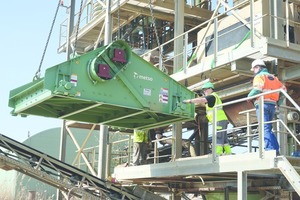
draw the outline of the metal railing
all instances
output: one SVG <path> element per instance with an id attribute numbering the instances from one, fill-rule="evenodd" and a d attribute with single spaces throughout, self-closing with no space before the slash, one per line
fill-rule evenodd
<path id="1" fill-rule="evenodd" d="M 218 63 L 219 59 L 218 58 L 223 55 L 229 57 L 228 52 L 241 48 L 242 44 L 247 43 L 249 49 L 259 46 L 260 40 L 266 37 L 275 38 L 273 39 L 285 41 L 288 47 L 290 43 L 290 39 L 289 37 L 290 33 L 289 24 L 293 24 L 295 27 L 299 26 L 299 22 L 292 20 L 288 13 L 289 7 L 289 0 L 284 3 L 285 14 L 283 16 L 279 16 L 272 14 L 276 12 L 277 6 L 271 7 L 269 12 L 258 15 L 253 12 L 257 9 L 254 5 L 254 0 L 245 0 L 231 7 L 228 6 L 225 1 L 220 0 L 218 5 L 216 6 L 215 11 L 210 19 L 187 31 L 171 39 L 166 42 L 142 55 L 142 57 L 149 53 L 162 49 L 175 42 L 182 39 L 183 44 L 184 46 L 183 51 L 175 55 L 173 51 L 167 55 L 156 64 L 161 69 L 163 65 L 167 65 L 166 62 L 173 61 L 178 57 L 182 57 L 183 63 L 174 63 L 174 66 L 180 71 L 184 71 L 193 65 L 197 65 L 202 66 L 205 71 L 218 66 L 223 63 Z M 219 50 L 220 45 L 223 41 L 222 38 L 232 36 L 234 31 L 244 28 L 248 30 L 242 39 L 231 46 Z M 223 29 L 217 26 L 224 17 L 224 15 L 233 15 L 237 22 L 237 26 L 231 29 L 227 27 L 223 27 Z M 196 30 L 198 30 L 201 29 L 202 33 L 197 35 L 197 45 L 193 46 L 188 42 Z M 250 15 L 245 18 L 245 16 L 240 16 L 239 9 L 248 5 Z M 206 49 L 209 45 L 213 46 L 211 55 L 205 55 Z M 222 14 L 217 12 L 221 4 L 227 8 Z M 269 27 L 270 33 L 263 31 L 263 27 Z M 281 26 L 277 25 L 279 21 L 283 25 Z M 207 69 L 204 66 L 209 66 Z M 246 20 L 247 17 L 250 20 Z M 177 73 L 178 71 L 173 72 Z"/>
<path id="2" fill-rule="evenodd" d="M 79 30 L 83 28 L 83 27 L 87 25 L 100 15 L 104 15 L 106 9 L 104 3 L 100 1 L 96 0 L 88 0 L 90 1 L 85 1 L 82 7 L 81 12 L 80 10 L 75 14 L 74 19 L 74 27 L 72 27 L 76 33 L 76 29 L 79 28 Z M 59 43 L 59 48 L 67 43 L 68 35 L 68 27 L 69 29 L 68 22 L 68 17 L 67 19 L 66 19 L 60 24 Z M 79 14 L 81 14 L 80 18 L 80 22 L 78 23 L 79 18 Z M 112 6 L 118 2 L 115 0 Z M 69 12 L 70 7 L 67 7 L 68 11 Z M 79 24 L 79 27 L 76 26 Z"/>
<path id="3" fill-rule="evenodd" d="M 126 143 L 126 146 L 129 147 L 125 150 L 121 150 L 117 152 L 115 150 L 114 152 L 110 151 L 109 151 L 108 155 L 109 153 L 110 163 L 113 162 L 115 163 L 112 165 L 120 165 L 126 163 L 129 165 L 131 165 L 132 161 L 132 155 L 133 151 L 132 149 L 133 139 L 129 137 L 128 139 L 119 140 L 114 142 L 109 143 L 109 145 L 108 149 L 112 149 L 117 147 L 118 146 L 122 143 Z M 159 159 L 169 157 L 171 160 L 172 158 L 172 154 L 164 155 L 160 155 L 159 152 L 159 148 L 158 143 L 163 141 L 167 141 L 169 140 L 174 141 L 175 139 L 171 137 L 167 137 L 165 138 L 153 140 L 150 142 L 154 144 L 153 151 L 153 156 L 149 156 L 148 155 L 147 160 L 152 160 L 153 158 L 153 163 L 159 163 Z"/>
<path id="4" fill-rule="evenodd" d="M 247 116 L 246 120 L 247 118 L 246 126 L 244 127 L 236 127 L 233 129 L 247 128 L 247 142 L 248 152 L 252 152 L 251 151 L 252 144 L 251 139 L 255 135 L 251 135 L 252 131 L 251 128 L 258 125 L 258 140 L 259 158 L 263 158 L 265 150 L 264 147 L 264 125 L 268 123 L 277 123 L 281 125 L 282 125 L 285 130 L 284 132 L 278 131 L 276 132 L 280 134 L 282 133 L 286 133 L 290 135 L 297 143 L 299 146 L 300 144 L 300 143 L 298 139 L 294 133 L 289 128 L 284 122 L 283 120 L 279 119 L 267 122 L 264 121 L 264 109 L 259 109 L 259 116 L 258 123 L 256 124 L 251 124 L 250 121 L 250 113 L 254 111 L 256 109 L 252 109 L 241 112 L 239 113 L 242 114 L 246 114 Z M 247 97 L 228 102 L 220 105 L 215 106 L 214 110 L 213 111 L 213 118 L 212 141 L 212 146 L 214 147 L 216 144 L 216 138 L 217 132 L 224 131 L 225 130 L 219 130 L 217 131 L 217 110 L 225 106 L 247 101 L 250 100 L 259 98 L 258 99 L 258 104 L 259 108 L 263 108 L 264 100 L 264 95 L 281 92 L 290 102 L 295 108 L 298 112 L 300 112 L 300 108 L 298 104 L 283 90 L 281 89 L 277 89 L 279 90 L 275 90 L 259 94 L 252 97 Z M 217 162 L 216 161 L 217 156 L 215 151 L 212 147 L 212 156 L 213 162 Z M 227 129 L 227 131 L 229 130 L 231 129 Z"/>
<path id="5" fill-rule="evenodd" d="M 254 10 L 256 9 L 254 6 L 254 0 L 248 0 L 242 1 L 233 6 L 230 7 L 225 0 L 219 0 L 210 19 L 167 41 L 159 46 L 148 51 L 141 57 L 145 56 L 150 53 L 162 49 L 167 49 L 167 47 L 178 40 L 182 40 L 183 46 L 183 51 L 175 55 L 174 51 L 164 55 L 162 59 L 158 59 L 158 63 L 156 65 L 161 69 L 166 69 L 162 66 L 168 66 L 167 62 L 173 62 L 177 58 L 182 57 L 182 63 L 174 63 L 175 67 L 180 71 L 184 71 L 192 65 L 199 64 L 203 61 L 205 65 L 211 65 L 210 68 L 218 67 L 218 58 L 221 54 L 221 50 L 218 50 L 223 37 L 226 35 L 232 35 L 232 31 L 246 27 L 249 32 L 245 34 L 243 39 L 232 46 L 227 48 L 228 51 L 232 51 L 240 47 L 240 46 L 244 41 L 249 40 L 249 48 L 252 48 L 256 46 L 256 38 L 261 38 L 261 36 L 274 38 L 275 39 L 283 39 L 288 47 L 290 44 L 290 32 L 289 25 L 298 26 L 300 23 L 290 18 L 292 18 L 289 14 L 289 1 L 285 1 L 283 10 L 285 10 L 283 17 L 276 15 L 277 6 L 274 6 L 273 10 L 270 9 L 268 13 L 260 16 L 255 16 Z M 106 5 L 99 5 L 99 1 L 95 0 L 86 1 L 82 10 L 80 23 L 73 23 L 76 24 L 80 24 L 80 29 L 92 22 L 96 18 L 93 16 L 105 15 L 105 8 L 99 11 L 99 7 Z M 240 24 L 234 28 L 226 31 L 221 29 L 216 25 L 226 16 L 232 15 Z M 61 24 L 60 33 L 59 46 L 63 46 L 66 42 L 67 38 L 67 19 Z M 266 24 L 272 32 L 264 36 L 259 27 L 264 22 L 263 18 L 275 22 Z M 248 16 L 250 20 L 246 20 L 244 16 L 240 16 L 238 10 L 248 5 L 250 15 Z M 204 29 L 202 34 L 198 35 L 196 46 L 192 46 L 189 39 L 195 35 L 195 31 L 200 29 Z M 205 54 L 205 48 L 211 44 L 213 45 L 212 56 L 206 62 L 201 59 L 207 57 Z M 119 0 L 114 0 L 111 6 L 115 7 L 119 5 Z M 219 11 L 221 7 L 226 8 L 220 13 Z M 281 30 L 285 24 L 285 33 Z M 282 26 L 278 26 L 278 22 L 282 22 Z M 285 34 L 279 37 L 279 32 Z M 78 18 L 78 11 L 74 18 Z M 192 61 L 197 60 L 196 63 Z"/>
<path id="6" fill-rule="evenodd" d="M 149 157 L 149 159 L 153 159 L 153 162 L 154 164 L 159 163 L 159 159 L 162 158 L 170 158 L 171 161 L 174 156 L 171 155 L 173 154 L 160 155 L 159 150 L 158 143 L 161 142 L 165 142 L 163 141 L 168 142 L 166 141 L 171 140 L 171 144 L 168 145 L 172 145 L 174 142 L 175 138 L 171 137 L 167 137 L 165 138 L 157 139 L 150 142 L 154 143 L 153 155 L 154 153 L 153 157 Z"/>
<path id="7" fill-rule="evenodd" d="M 212 24 L 217 24 L 219 18 L 223 18 L 225 14 L 231 13 L 235 13 L 234 10 L 238 9 L 246 4 L 252 3 L 252 1 L 247 0 L 239 3 L 232 7 L 228 6 L 226 10 L 222 13 L 217 13 L 221 5 L 228 5 L 222 0 L 220 0 L 215 9 L 210 19 L 175 37 L 162 44 L 158 47 L 154 48 L 150 50 L 145 54 L 141 55 L 142 57 L 149 53 L 156 51 L 160 49 L 164 49 L 164 46 L 167 46 L 179 39 L 180 41 L 183 37 L 183 43 L 184 47 L 182 52 L 178 54 L 174 55 L 173 52 L 168 55 L 167 54 L 165 59 L 161 59 L 157 65 L 161 68 L 166 62 L 170 61 L 174 61 L 174 59 L 178 57 L 189 58 L 187 59 L 183 59 L 183 63 L 176 63 L 177 68 L 181 69 L 178 71 L 184 70 L 192 65 L 194 59 L 196 59 L 199 49 L 209 44 L 210 43 L 214 42 L 214 48 L 215 50 L 213 56 L 214 57 L 213 62 L 214 67 L 217 60 L 218 50 L 218 39 L 225 34 L 230 34 L 231 30 L 225 32 L 218 36 L 218 27 L 216 26 L 213 27 L 209 34 L 213 34 L 214 35 L 213 39 L 207 39 L 208 33 L 210 28 Z M 194 31 L 202 28 L 205 27 L 205 32 L 203 36 L 199 38 L 200 40 L 196 46 L 190 48 L 190 44 L 187 42 L 191 36 L 189 35 L 195 34 Z M 246 26 L 247 27 L 253 26 L 249 23 L 251 22 L 246 22 L 240 18 L 243 24 L 238 27 Z M 252 43 L 254 43 L 253 38 L 251 38 Z M 253 27 L 249 29 L 254 30 Z"/>
<path id="8" fill-rule="evenodd" d="M 263 35 L 257 29 L 255 21 L 263 21 L 263 19 L 268 18 L 276 21 L 281 20 L 286 26 L 285 40 L 288 46 L 289 44 L 289 24 L 293 24 L 299 26 L 299 23 L 292 20 L 287 12 L 289 7 L 289 1 L 285 1 L 285 6 L 286 11 L 284 17 L 280 17 L 275 15 L 267 14 L 254 18 L 254 0 L 248 0 L 242 1 L 234 6 L 230 7 L 229 8 L 225 1 L 220 0 L 218 4 L 215 9 L 215 11 L 210 19 L 189 30 L 182 34 L 171 39 L 164 43 L 148 52 L 156 51 L 160 48 L 167 46 L 179 39 L 183 39 L 184 46 L 184 50 L 180 54 L 176 55 L 169 54 L 165 59 L 159 59 L 159 63 L 156 65 L 162 66 L 168 61 L 173 61 L 177 57 L 181 56 L 188 59 L 183 59 L 183 63 L 179 63 L 178 65 L 182 66 L 181 70 L 185 70 L 192 65 L 192 60 L 196 58 L 197 53 L 199 49 L 213 42 L 215 46 L 212 56 L 211 66 L 213 67 L 217 65 L 218 57 L 221 54 L 218 50 L 218 40 L 223 36 L 227 34 L 231 34 L 235 30 L 244 27 L 248 28 L 250 33 L 249 38 L 251 47 L 255 47 L 255 34 L 258 38 Z M 213 24 L 216 25 L 220 19 L 224 18 L 224 15 L 233 15 L 242 24 L 232 29 L 219 33 L 219 29 L 218 26 L 212 26 Z M 188 42 L 192 34 L 198 29 L 202 29 L 204 27 L 206 29 L 203 34 L 198 40 L 197 46 L 192 47 Z M 87 24 L 93 20 L 91 16 L 95 13 L 94 6 L 91 6 L 90 12 L 84 12 L 84 17 L 83 15 L 80 20 L 85 21 L 80 25 L 83 26 Z M 247 21 L 241 17 L 239 15 L 236 11 L 242 7 L 246 7 L 244 6 L 248 5 L 250 14 L 249 18 L 252 20 Z M 267 24 L 273 32 L 278 32 L 278 27 L 272 23 Z M 223 13 L 218 13 L 219 6 L 224 5 L 226 8 Z M 277 34 L 272 34 L 268 37 L 271 37 L 275 39 L 279 39 Z M 213 34 L 215 36 L 211 39 L 207 39 L 209 34 Z M 67 26 L 64 23 L 61 33 L 63 33 Z M 130 164 L 130 149 L 128 149 L 129 155 L 127 159 Z M 238 100 L 238 102 L 246 101 L 248 99 L 246 98 Z M 249 139 L 251 133 L 247 128 L 247 132 Z M 290 103 L 294 101 L 288 96 L 286 97 L 290 100 Z M 98 1 L 95 0 L 90 2 L 96 3 Z M 114 6 L 118 1 L 113 1 Z M 237 49 L 240 44 L 237 44 L 236 47 Z M 201 65 L 201 61 L 196 63 Z M 295 106 L 299 111 L 299 106 Z M 258 129 L 261 133 L 262 128 Z M 64 41 L 60 41 L 61 45 Z M 248 110 L 246 115 L 249 115 Z M 249 123 L 246 125 L 250 127 Z M 237 102 L 231 102 L 233 104 Z M 207 30 L 212 29 L 209 31 Z"/>
<path id="9" fill-rule="evenodd" d="M 264 109 L 259 109 L 259 116 L 258 123 L 251 123 L 251 119 L 252 113 L 257 109 L 250 109 L 239 112 L 239 114 L 246 115 L 246 125 L 232 128 L 226 130 L 227 131 L 231 131 L 243 129 L 246 129 L 246 134 L 245 136 L 247 139 L 246 145 L 247 153 L 252 153 L 254 147 L 253 143 L 254 139 L 258 142 L 258 156 L 263 159 L 265 150 L 264 147 L 264 125 L 268 123 L 276 124 L 276 127 L 280 127 L 284 130 L 275 130 L 274 133 L 288 135 L 293 138 L 296 144 L 300 145 L 300 142 L 295 133 L 286 124 L 283 119 L 278 119 L 267 122 L 264 121 Z M 295 110 L 300 112 L 300 108 L 294 100 L 282 89 L 278 89 L 250 97 L 247 97 L 224 103 L 220 105 L 215 106 L 213 111 L 214 113 L 212 127 L 212 149 L 211 147 L 212 155 L 212 162 L 217 162 L 217 155 L 215 151 L 216 141 L 216 136 L 218 132 L 225 131 L 223 130 L 217 130 L 217 121 L 216 117 L 217 109 L 221 109 L 219 108 L 230 105 L 248 101 L 249 100 L 258 98 L 258 104 L 260 108 L 262 108 L 264 103 L 264 95 L 268 94 L 282 92 L 286 98 L 294 107 L 290 107 L 282 106 L 281 110 L 282 109 Z M 121 161 L 118 164 L 123 164 L 127 162 L 129 165 L 131 162 L 132 153 L 131 146 L 133 142 L 131 138 L 130 138 L 114 142 L 109 145 L 117 145 L 125 141 L 128 145 L 128 149 L 124 155 L 115 155 L 111 160 Z M 159 159 L 162 158 L 169 157 L 172 161 L 173 156 L 172 154 L 168 155 L 160 155 L 158 143 L 164 141 L 171 140 L 171 144 L 176 139 L 171 137 L 164 138 L 158 139 L 152 141 L 154 144 L 153 152 L 153 156 L 147 158 L 153 160 L 153 164 L 159 163 Z M 257 127 L 257 130 L 254 130 L 253 127 Z"/>

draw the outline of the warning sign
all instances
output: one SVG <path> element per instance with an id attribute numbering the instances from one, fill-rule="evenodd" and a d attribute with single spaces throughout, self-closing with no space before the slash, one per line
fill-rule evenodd
<path id="1" fill-rule="evenodd" d="M 166 88 L 161 88 L 160 92 L 159 93 L 159 102 L 164 103 L 166 103 L 167 105 L 168 101 L 168 89 Z"/>

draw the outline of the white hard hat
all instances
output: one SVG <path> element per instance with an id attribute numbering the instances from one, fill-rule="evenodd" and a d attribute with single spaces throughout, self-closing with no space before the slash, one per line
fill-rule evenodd
<path id="1" fill-rule="evenodd" d="M 255 66 L 261 66 L 266 67 L 265 62 L 264 61 L 260 59 L 257 59 L 253 61 L 251 65 L 251 71 L 253 71 Z"/>

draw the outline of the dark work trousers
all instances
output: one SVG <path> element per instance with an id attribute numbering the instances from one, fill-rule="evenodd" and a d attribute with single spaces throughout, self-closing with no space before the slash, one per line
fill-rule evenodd
<path id="1" fill-rule="evenodd" d="M 135 142 L 133 145 L 133 164 L 134 166 L 144 164 L 146 164 L 147 154 L 147 144 L 143 142 L 139 143 Z"/>

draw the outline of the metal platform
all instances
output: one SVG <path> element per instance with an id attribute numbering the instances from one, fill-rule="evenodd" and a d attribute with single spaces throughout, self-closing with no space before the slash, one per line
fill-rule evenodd
<path id="1" fill-rule="evenodd" d="M 218 157 L 214 160 L 212 155 L 184 158 L 177 159 L 171 162 L 145 165 L 128 167 L 117 167 L 114 172 L 117 180 L 124 184 L 129 183 L 145 185 L 150 182 L 149 189 L 156 190 L 163 193 L 168 191 L 168 187 L 174 187 L 179 192 L 191 193 L 200 191 L 215 192 L 219 191 L 223 192 L 227 188 L 231 188 L 228 190 L 242 196 L 248 193 L 263 191 L 267 188 L 276 190 L 287 191 L 293 191 L 288 182 L 289 180 L 291 184 L 295 183 L 299 185 L 298 179 L 299 175 L 300 158 L 280 156 L 276 157 L 276 151 L 265 151 L 263 157 L 260 157 L 258 152 L 223 156 Z M 294 165 L 293 169 L 281 168 L 279 163 L 288 163 Z M 294 172 L 297 174 L 284 174 L 283 171 Z M 297 193 L 299 194 L 299 188 L 295 187 Z M 238 188 L 243 185 L 248 185 L 244 188 Z"/>
<path id="2" fill-rule="evenodd" d="M 152 1 L 152 5 L 150 6 L 148 0 L 111 0 L 111 10 L 113 21 L 112 34 L 116 34 L 120 31 L 124 31 L 128 28 L 129 32 L 135 31 L 131 28 L 141 28 L 141 26 L 136 19 L 142 19 L 145 23 L 146 27 L 150 28 L 152 22 L 151 18 L 152 14 L 155 19 L 163 21 L 168 21 L 174 23 L 174 14 L 175 2 L 172 0 L 156 1 Z M 87 2 L 84 6 L 88 9 L 87 16 L 81 22 L 87 21 L 80 30 L 78 36 L 72 35 L 69 42 L 73 43 L 77 38 L 77 51 L 80 53 L 85 53 L 98 45 L 97 42 L 103 43 L 104 35 L 101 35 L 101 31 L 100 31 L 105 24 L 105 17 L 106 5 L 100 1 Z M 185 25 L 192 28 L 209 19 L 213 12 L 207 9 L 194 6 L 185 5 L 184 11 Z M 66 52 L 67 43 L 65 35 L 67 24 L 67 20 L 61 24 L 61 37 L 60 39 L 61 43 L 58 49 L 58 53 Z M 150 39 L 149 41 L 154 49 L 156 44 Z M 150 38 L 153 36 L 149 35 L 145 36 Z M 135 22 L 137 27 L 134 27 Z M 90 6 L 92 9 L 90 12 Z M 150 8 L 151 6 L 153 11 Z"/>

